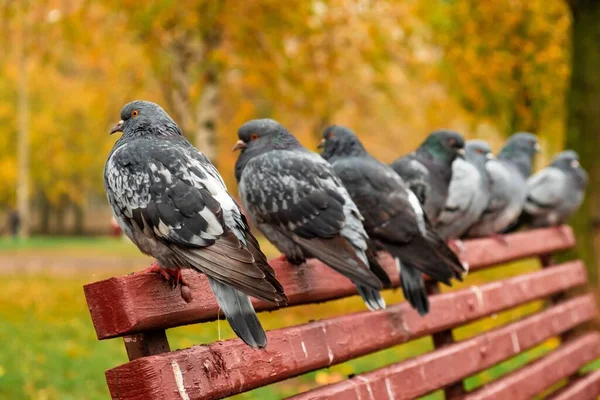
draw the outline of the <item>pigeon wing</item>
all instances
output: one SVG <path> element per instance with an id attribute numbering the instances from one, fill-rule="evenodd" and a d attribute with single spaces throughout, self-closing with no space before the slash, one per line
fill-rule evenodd
<path id="1" fill-rule="evenodd" d="M 566 196 L 568 189 L 568 178 L 565 173 L 557 168 L 547 167 L 538 172 L 529 178 L 527 182 L 527 199 L 525 205 L 525 210 L 529 213 L 534 215 L 539 213 L 543 213 L 555 207 Z"/>
<path id="2" fill-rule="evenodd" d="M 285 302 L 283 291 L 260 249 L 237 205 L 229 195 L 215 168 L 206 160 L 193 153 L 199 153 L 190 145 L 165 141 L 137 140 L 117 148 L 110 156 L 105 169 L 105 183 L 110 202 L 115 212 L 128 227 L 142 232 L 150 240 L 155 240 L 163 244 L 174 253 L 176 259 L 201 271 L 218 281 L 225 283 L 253 296 L 278 303 Z"/>
<path id="3" fill-rule="evenodd" d="M 367 248 L 366 241 L 367 237 L 362 226 L 360 213 L 350 198 L 346 190 L 327 162 L 313 152 L 293 150 L 271 152 L 255 158 L 248 163 L 240 181 L 240 191 L 245 206 L 259 224 L 267 224 L 299 245 L 306 251 L 346 276 L 356 283 L 374 288 L 381 288 L 381 284 L 374 274 L 366 267 L 367 260 L 360 256 Z"/>
<path id="4" fill-rule="evenodd" d="M 430 177 L 430 173 L 428 169 L 418 158 L 414 153 L 402 157 L 392 163 L 391 166 L 396 173 L 401 176 L 403 180 L 407 183 L 409 189 L 414 192 L 421 204 L 425 204 L 430 191 L 429 187 Z"/>

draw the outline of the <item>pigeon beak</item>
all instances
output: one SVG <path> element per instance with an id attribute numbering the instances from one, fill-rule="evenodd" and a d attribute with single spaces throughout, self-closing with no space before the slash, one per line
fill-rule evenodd
<path id="1" fill-rule="evenodd" d="M 465 157 L 465 152 L 464 148 L 461 148 L 457 150 L 457 154 L 459 157 L 464 159 Z"/>
<path id="2" fill-rule="evenodd" d="M 580 164 L 578 160 L 575 160 L 571 161 L 571 167 L 573 168 L 577 168 L 581 165 Z"/>
<path id="3" fill-rule="evenodd" d="M 110 130 L 110 135 L 111 135 L 117 132 L 123 132 L 123 128 L 122 127 L 124 122 L 125 121 L 121 120 Z"/>
<path id="4" fill-rule="evenodd" d="M 321 139 L 320 143 L 317 146 L 318 149 L 322 149 L 324 148 L 326 143 L 325 139 Z"/>
<path id="5" fill-rule="evenodd" d="M 490 152 L 491 153 L 487 153 L 486 155 L 486 159 L 488 160 L 492 160 L 496 158 L 494 154 Z"/>
<path id="6" fill-rule="evenodd" d="M 539 143 L 535 143 L 534 148 L 534 149 L 536 152 L 540 152 L 541 151 L 541 147 Z"/>
<path id="7" fill-rule="evenodd" d="M 243 149 L 246 147 L 246 143 L 241 140 L 238 140 L 233 147 L 232 150 L 234 152 L 238 150 Z"/>

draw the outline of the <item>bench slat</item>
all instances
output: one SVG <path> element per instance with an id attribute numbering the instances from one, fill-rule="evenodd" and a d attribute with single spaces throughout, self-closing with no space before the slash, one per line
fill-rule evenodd
<path id="1" fill-rule="evenodd" d="M 464 397 L 464 400 L 478 400 L 502 398 L 514 400 L 527 400 L 542 392 L 561 380 L 574 374 L 584 365 L 600 356 L 600 332 L 589 332 L 581 337 L 571 340 L 562 345 L 556 350 L 541 359 L 530 364 Z"/>
<path id="2" fill-rule="evenodd" d="M 593 318 L 597 312 L 593 296 L 585 295 L 556 306 L 522 320 L 427 354 L 371 372 L 356 376 L 348 380 L 316 389 L 290 398 L 296 400 L 343 400 L 373 398 L 413 399 L 444 387 L 492 366 L 561 333 Z"/>
<path id="3" fill-rule="evenodd" d="M 177 364 L 184 373 L 182 381 L 191 398 L 219 398 L 249 390 L 376 351 L 445 329 L 456 327 L 485 316 L 583 284 L 586 280 L 585 268 L 579 260 L 536 272 L 463 290 L 436 295 L 431 298 L 431 312 L 422 318 L 405 302 L 393 305 L 384 311 L 355 313 L 302 325 L 267 332 L 269 343 L 265 350 L 253 350 L 238 339 L 230 340 L 154 356 L 141 358 L 107 371 L 107 381 L 113 398 L 126 399 L 148 399 L 171 398 L 176 385 L 171 366 Z M 146 386 L 140 390 L 139 383 L 142 379 Z"/>
<path id="4" fill-rule="evenodd" d="M 189 271 L 184 271 L 185 278 L 189 281 L 194 299 L 189 305 L 182 300 L 178 290 L 172 290 L 168 283 L 156 276 L 147 274 L 131 275 L 113 278 L 85 285 L 84 289 L 89 309 L 98 339 L 104 339 L 133 334 L 148 330 L 165 329 L 173 327 L 216 319 L 219 309 L 205 276 Z M 557 228 L 542 229 L 505 235 L 508 245 L 490 238 L 465 241 L 464 261 L 474 270 L 518 259 L 570 248 L 574 246 L 575 240 L 571 228 L 567 226 Z M 315 260 L 310 260 L 305 267 L 294 267 L 278 259 L 271 263 L 289 299 L 289 305 L 295 305 L 319 302 L 340 298 L 356 294 L 355 286 L 347 279 Z M 395 287 L 399 286 L 399 280 L 395 265 L 389 256 L 382 256 L 383 265 L 389 273 Z M 272 310 L 276 306 L 253 299 L 257 311 Z"/>
<path id="5" fill-rule="evenodd" d="M 597 370 L 578 378 L 567 386 L 550 396 L 549 399 L 554 400 L 596 400 L 600 394 L 600 370 Z"/>

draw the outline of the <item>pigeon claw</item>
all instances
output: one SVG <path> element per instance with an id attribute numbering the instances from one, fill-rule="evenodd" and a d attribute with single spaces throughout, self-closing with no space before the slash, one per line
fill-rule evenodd
<path id="1" fill-rule="evenodd" d="M 457 250 L 459 257 L 465 253 L 466 247 L 466 246 L 462 240 L 458 239 L 453 239 L 455 240 L 450 240 L 449 239 L 448 244 L 451 248 L 455 248 Z"/>
<path id="2" fill-rule="evenodd" d="M 154 273 L 159 274 L 167 281 L 171 284 L 172 289 L 176 289 L 180 285 L 181 296 L 183 300 L 187 303 L 191 302 L 193 298 L 189 286 L 187 282 L 183 277 L 180 269 L 165 269 L 161 267 L 156 261 L 150 267 L 140 272 L 141 273 Z"/>
<path id="3" fill-rule="evenodd" d="M 508 246 L 508 242 L 503 234 L 499 234 L 498 233 L 491 235 L 492 236 L 490 237 L 496 240 L 502 244 L 506 246 Z"/>

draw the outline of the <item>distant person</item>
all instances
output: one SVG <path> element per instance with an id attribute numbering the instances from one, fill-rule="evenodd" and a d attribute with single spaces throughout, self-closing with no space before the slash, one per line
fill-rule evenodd
<path id="1" fill-rule="evenodd" d="M 18 210 L 14 209 L 8 213 L 8 223 L 10 230 L 11 233 L 14 239 L 18 238 L 21 226 L 21 218 L 18 212 Z"/>

